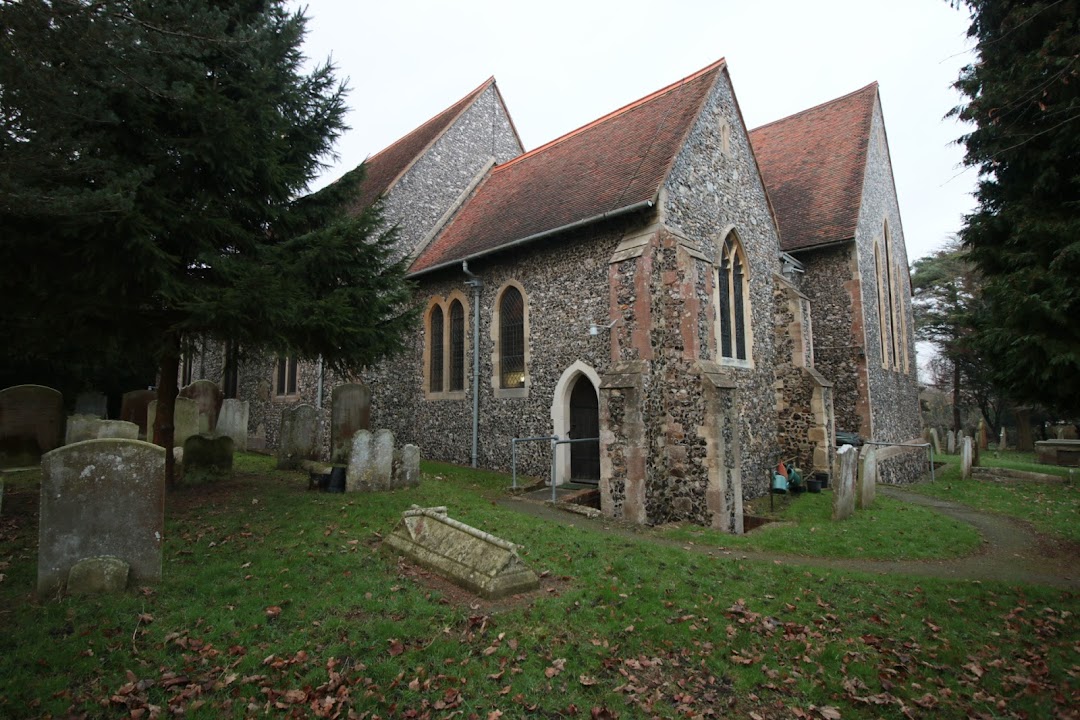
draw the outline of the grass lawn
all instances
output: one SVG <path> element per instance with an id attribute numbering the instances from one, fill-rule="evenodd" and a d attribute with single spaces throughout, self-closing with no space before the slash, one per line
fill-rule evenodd
<path id="1" fill-rule="evenodd" d="M 970 554 L 980 547 L 981 539 L 977 531 L 969 525 L 944 516 L 931 510 L 878 496 L 871 508 L 857 511 L 853 516 L 841 522 L 832 522 L 832 492 L 826 490 L 821 493 L 779 498 L 774 501 L 775 511 L 770 512 L 768 498 L 754 500 L 753 514 L 768 517 L 772 522 L 740 537 L 691 525 L 662 530 L 664 536 L 720 547 L 773 551 L 807 556 L 896 560 L 942 559 Z"/>
<path id="2" fill-rule="evenodd" d="M 1080 707 L 1076 595 L 1044 588 L 873 576 L 710 557 L 649 540 L 649 534 L 619 534 L 546 522 L 494 504 L 509 483 L 506 476 L 426 463 L 421 488 L 367 496 L 308 493 L 304 475 L 273 471 L 270 458 L 242 456 L 232 482 L 180 490 L 168 495 L 163 581 L 114 597 L 35 599 L 37 486 L 33 477 L 8 478 L 0 535 L 0 717 L 152 717 L 183 713 L 186 717 L 535 718 L 743 717 L 748 718 L 1053 717 Z M 452 517 L 524 545 L 523 559 L 545 577 L 540 592 L 511 602 L 488 604 L 449 592 L 377 548 L 402 511 L 412 504 L 449 506 Z"/>
<path id="3" fill-rule="evenodd" d="M 1071 483 L 1053 484 L 1023 481 L 997 482 L 976 479 L 960 480 L 959 456 L 945 456 L 935 458 L 946 463 L 945 467 L 938 469 L 935 483 L 921 483 L 910 486 L 911 490 L 932 496 L 955 501 L 982 510 L 1000 513 L 1029 522 L 1041 532 L 1057 536 L 1063 539 L 1080 543 L 1080 486 Z M 1068 468 L 1036 464 L 1033 453 L 983 451 L 979 463 L 985 467 L 998 467 L 1068 476 Z"/>

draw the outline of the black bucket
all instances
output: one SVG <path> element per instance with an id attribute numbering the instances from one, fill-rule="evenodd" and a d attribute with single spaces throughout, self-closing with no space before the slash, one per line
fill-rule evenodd
<path id="1" fill-rule="evenodd" d="M 346 466 L 334 466 L 329 476 L 329 481 L 327 490 L 332 493 L 344 493 L 346 488 Z"/>
<path id="2" fill-rule="evenodd" d="M 813 478 L 818 481 L 821 489 L 828 488 L 829 484 L 829 473 L 825 471 L 818 471 L 813 474 Z"/>
<path id="3" fill-rule="evenodd" d="M 807 492 L 812 494 L 821 492 L 821 484 L 819 480 L 815 477 L 807 480 Z"/>

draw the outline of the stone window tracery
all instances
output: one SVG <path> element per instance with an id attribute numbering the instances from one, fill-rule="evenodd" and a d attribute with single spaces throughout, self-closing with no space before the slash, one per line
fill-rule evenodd
<path id="1" fill-rule="evenodd" d="M 491 325 L 491 337 L 494 346 L 492 356 L 492 384 L 496 397 L 509 398 L 528 397 L 530 352 L 529 345 L 529 308 L 528 297 L 524 289 L 517 281 L 509 280 L 501 287 L 496 296 Z"/>
<path id="2" fill-rule="evenodd" d="M 448 298 L 432 297 L 424 315 L 425 337 L 423 364 L 424 373 L 423 386 L 426 398 L 430 400 L 461 399 L 466 396 L 466 386 L 468 333 L 467 300 L 461 292 L 453 291 Z"/>
<path id="3" fill-rule="evenodd" d="M 751 361 L 750 344 L 750 313 L 748 269 L 743 249 L 736 233 L 733 229 L 727 235 L 721 249 L 719 265 L 716 270 L 714 302 L 717 316 L 716 329 L 718 354 L 722 362 L 734 364 L 747 364 Z"/>

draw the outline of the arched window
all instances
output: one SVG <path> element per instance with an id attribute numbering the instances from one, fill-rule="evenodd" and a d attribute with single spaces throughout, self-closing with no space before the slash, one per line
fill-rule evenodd
<path id="1" fill-rule="evenodd" d="M 430 392 L 439 392 L 443 391 L 444 341 L 444 319 L 442 307 L 436 304 L 431 310 L 429 322 L 429 388 Z"/>
<path id="2" fill-rule="evenodd" d="M 524 321 L 524 301 L 521 293 L 515 286 L 508 286 L 502 295 L 499 306 L 499 355 L 500 379 L 499 386 L 504 389 L 525 388 L 525 344 Z"/>
<path id="3" fill-rule="evenodd" d="M 733 230 L 726 237 L 720 253 L 720 264 L 716 271 L 716 293 L 714 298 L 717 316 L 717 346 L 722 360 L 749 361 L 749 287 L 746 260 L 737 236 Z"/>
<path id="4" fill-rule="evenodd" d="M 450 334 L 449 338 L 450 348 L 449 391 L 453 392 L 464 390 L 465 384 L 465 317 L 463 305 L 460 301 L 455 299 L 451 303 L 449 312 L 450 326 Z"/>
<path id="5" fill-rule="evenodd" d="M 887 337 L 888 328 L 887 319 L 887 296 L 885 288 L 885 276 L 879 243 L 875 240 L 873 247 L 876 295 L 878 312 L 879 334 L 881 358 L 882 367 L 889 368 L 889 353 Z"/>

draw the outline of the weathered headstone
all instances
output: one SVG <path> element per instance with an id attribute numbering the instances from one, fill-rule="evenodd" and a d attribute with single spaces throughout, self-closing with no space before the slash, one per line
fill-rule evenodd
<path id="1" fill-rule="evenodd" d="M 122 592 L 126 587 L 130 571 L 130 565 L 119 558 L 111 556 L 100 556 L 81 560 L 72 567 L 68 575 L 67 590 L 68 594 L 111 593 Z"/>
<path id="2" fill-rule="evenodd" d="M 130 565 L 132 579 L 141 582 L 157 580 L 161 577 L 165 487 L 164 482 L 164 449 L 138 440 L 107 439 L 86 441 L 62 447 L 43 456 L 40 495 L 38 578 L 37 587 L 39 595 L 50 596 L 64 587 L 72 567 L 83 559 L 101 556 L 115 556 Z"/>
<path id="3" fill-rule="evenodd" d="M 372 432 L 362 429 L 355 432 L 352 438 L 352 450 L 348 458 L 348 464 L 346 474 L 346 491 L 350 492 L 374 490 L 374 478 Z"/>
<path id="4" fill-rule="evenodd" d="M 247 451 L 249 409 L 249 402 L 235 399 L 225 399 L 222 404 L 217 423 L 217 434 L 232 438 L 234 449 L 238 451 Z"/>
<path id="5" fill-rule="evenodd" d="M 65 445 L 92 439 L 106 439 L 110 438 L 138 440 L 138 426 L 133 423 L 120 420 L 106 420 L 90 415 L 73 415 L 68 417 L 66 425 Z"/>
<path id="6" fill-rule="evenodd" d="M 141 389 L 127 392 L 122 397 L 120 419 L 137 424 L 141 436 L 147 437 L 147 412 L 149 403 L 156 399 L 156 392 L 148 389 Z M 152 437 L 147 438 L 152 442 Z M 150 421 L 152 426 L 153 417 Z M 152 431 L 148 434 L 152 436 Z"/>
<path id="7" fill-rule="evenodd" d="M 195 401 L 198 413 L 198 420 L 197 432 L 205 434 L 215 432 L 218 418 L 223 402 L 223 393 L 216 383 L 203 379 L 199 379 L 186 386 L 179 391 L 179 397 L 191 399 Z"/>
<path id="8" fill-rule="evenodd" d="M 1041 464 L 1075 467 L 1080 466 L 1080 440 L 1059 439 L 1035 442 L 1037 461 Z"/>
<path id="9" fill-rule="evenodd" d="M 173 425 L 174 429 L 173 447 L 183 447 L 187 439 L 193 435 L 198 434 L 199 422 L 199 413 L 196 401 L 178 396 L 175 400 Z M 147 407 L 147 425 L 150 429 L 150 435 L 153 435 L 153 424 L 157 409 L 157 400 L 152 400 Z"/>
<path id="10" fill-rule="evenodd" d="M 957 453 L 957 433 L 950 429 L 947 433 L 946 437 L 947 451 L 948 455 L 953 455 Z"/>
<path id="11" fill-rule="evenodd" d="M 330 439 L 331 463 L 346 463 L 351 450 L 351 438 L 360 429 L 370 429 L 371 389 L 361 383 L 349 383 L 335 387 L 332 392 Z"/>
<path id="12" fill-rule="evenodd" d="M 978 441 L 977 445 L 978 449 L 984 450 L 988 448 L 988 436 L 987 427 L 984 419 L 980 419 L 978 424 L 977 437 Z"/>
<path id="13" fill-rule="evenodd" d="M 281 416 L 281 426 L 277 459 L 277 467 L 284 469 L 295 469 L 300 467 L 303 461 L 316 459 L 318 450 L 317 415 L 316 409 L 307 403 L 284 409 Z"/>
<path id="14" fill-rule="evenodd" d="M 103 394 L 99 392 L 83 392 L 76 397 L 75 410 L 75 415 L 90 415 L 99 418 L 103 418 L 107 417 L 107 397 Z"/>
<path id="15" fill-rule="evenodd" d="M 62 394 L 54 389 L 38 385 L 19 385 L 0 390 L 0 468 L 12 468 L 36 465 L 43 454 L 60 446 L 63 442 L 65 413 Z"/>
<path id="16" fill-rule="evenodd" d="M 417 487 L 420 483 L 420 452 L 418 446 L 411 444 L 407 444 L 395 453 L 394 480 L 394 487 Z"/>
<path id="17" fill-rule="evenodd" d="M 856 505 L 858 509 L 866 509 L 872 506 L 876 496 L 876 484 L 878 475 L 876 450 L 871 446 L 864 446 L 862 449 L 857 481 Z"/>
<path id="18" fill-rule="evenodd" d="M 373 483 L 376 489 L 388 489 L 392 488 L 393 474 L 394 446 L 395 439 L 392 432 L 387 429 L 377 429 L 373 435 L 372 446 Z"/>
<path id="19" fill-rule="evenodd" d="M 941 455 L 941 442 L 936 428 L 929 428 L 929 440 L 932 446 L 934 455 Z"/>
<path id="20" fill-rule="evenodd" d="M 961 479 L 965 480 L 970 479 L 972 474 L 973 450 L 973 442 L 972 438 L 966 436 L 962 438 L 961 447 L 961 461 L 960 465 L 961 471 Z"/>
<path id="21" fill-rule="evenodd" d="M 1007 433 L 1006 429 L 1003 425 L 1000 431 L 999 438 L 998 449 L 1003 450 L 1007 449 Z"/>
<path id="22" fill-rule="evenodd" d="M 404 512 L 402 522 L 385 540 L 385 547 L 396 551 L 456 583 L 488 599 L 495 599 L 509 595 L 531 591 L 539 588 L 539 579 L 516 554 L 519 546 L 448 517 L 446 507 L 420 508 L 415 507 Z"/>
<path id="23" fill-rule="evenodd" d="M 192 484 L 226 479 L 232 476 L 234 449 L 232 438 L 227 436 L 216 436 L 205 434 L 199 434 L 188 437 L 184 444 L 181 462 L 184 482 Z"/>
<path id="24" fill-rule="evenodd" d="M 837 459 L 839 470 L 837 481 L 833 487 L 833 503 L 832 520 L 838 520 L 845 519 L 853 514 L 855 507 L 855 485 L 858 461 L 858 450 L 854 446 L 844 445 L 837 452 Z"/>

